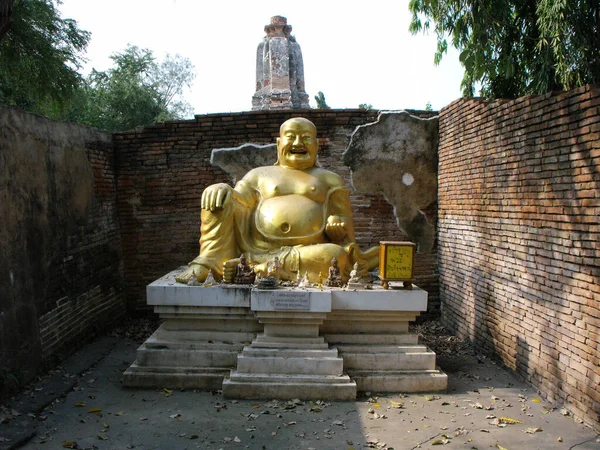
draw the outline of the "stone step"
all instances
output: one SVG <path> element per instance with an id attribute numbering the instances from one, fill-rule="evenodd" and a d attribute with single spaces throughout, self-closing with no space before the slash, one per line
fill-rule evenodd
<path id="1" fill-rule="evenodd" d="M 244 348 L 242 354 L 247 357 L 261 357 L 284 358 L 338 358 L 338 351 L 335 349 L 306 349 L 302 348 L 298 349 L 294 348 L 271 348 L 255 347 L 253 344 Z"/>
<path id="2" fill-rule="evenodd" d="M 220 389 L 221 389 L 224 378 L 229 375 L 231 368 L 225 367 L 209 367 L 205 368 L 191 367 L 142 367 L 135 363 L 127 369 L 123 375 L 123 387 L 168 388 Z"/>
<path id="3" fill-rule="evenodd" d="M 261 334 L 256 337 L 252 344 L 253 347 L 274 348 L 294 348 L 317 349 L 327 349 L 329 346 L 322 337 L 311 338 L 291 337 L 274 337 Z"/>
<path id="4" fill-rule="evenodd" d="M 148 340 L 160 342 L 164 341 L 179 342 L 201 342 L 244 343 L 249 343 L 255 338 L 255 333 L 249 332 L 218 331 L 212 330 L 196 330 L 192 329 L 186 330 L 168 330 L 160 327 Z"/>
<path id="5" fill-rule="evenodd" d="M 237 368 L 238 372 L 249 373 L 274 374 L 309 374 L 332 375 L 341 375 L 343 371 L 343 362 L 342 358 L 320 358 L 298 357 L 248 357 L 243 354 L 238 356 L 237 361 Z"/>
<path id="6" fill-rule="evenodd" d="M 350 383 L 352 382 L 349 376 L 345 374 L 337 375 L 289 374 L 268 374 L 246 373 L 242 373 L 236 370 L 231 370 L 230 375 L 228 378 L 233 381 L 245 381 L 265 383 L 276 382 L 288 382 L 296 384 L 301 383 Z"/>
<path id="7" fill-rule="evenodd" d="M 448 382 L 447 374 L 437 369 L 431 370 L 380 371 L 358 370 L 348 370 L 349 376 L 356 382 L 358 391 L 385 392 L 443 392 L 447 390 Z"/>
<path id="8" fill-rule="evenodd" d="M 389 334 L 357 334 L 324 334 L 323 337 L 331 344 L 347 344 L 370 345 L 401 345 L 418 344 L 419 340 L 418 335 L 411 333 Z"/>
<path id="9" fill-rule="evenodd" d="M 241 351 L 244 347 L 244 343 L 222 342 L 212 342 L 202 341 L 192 342 L 184 341 L 186 342 L 147 340 L 141 347 L 138 350 L 142 349 L 142 346 L 147 350 L 161 350 L 165 349 L 178 350 L 188 350 L 192 351 L 199 350 L 239 351 Z"/>
<path id="10" fill-rule="evenodd" d="M 276 379 L 271 377 L 266 381 L 251 381 L 249 378 L 239 382 L 234 379 L 224 379 L 222 388 L 223 394 L 226 398 L 255 399 L 291 399 L 320 400 L 331 400 L 350 401 L 356 399 L 356 383 L 348 379 L 343 379 L 340 383 L 332 382 L 307 382 L 290 380 L 290 377 L 284 377 Z"/>
<path id="11" fill-rule="evenodd" d="M 172 367 L 228 367 L 232 368 L 236 366 L 237 357 L 242 346 L 231 346 L 226 349 L 215 348 L 211 346 L 198 348 L 148 348 L 143 344 L 137 351 L 136 357 L 137 365 L 147 367 L 157 367 L 161 366 Z"/>
<path id="12" fill-rule="evenodd" d="M 354 345 L 338 344 L 334 346 L 341 353 L 388 353 L 392 354 L 399 353 L 423 353 L 428 351 L 427 347 L 423 345 L 400 345 L 396 346 L 390 345 Z"/>
<path id="13" fill-rule="evenodd" d="M 434 352 L 429 351 L 425 352 L 405 353 L 396 354 L 392 353 L 343 353 L 344 367 L 349 370 L 371 369 L 380 370 L 428 370 L 435 369 L 436 365 L 436 356 Z"/>

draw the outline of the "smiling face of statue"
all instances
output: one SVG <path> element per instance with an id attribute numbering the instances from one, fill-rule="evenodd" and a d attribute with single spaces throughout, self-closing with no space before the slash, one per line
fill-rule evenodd
<path id="1" fill-rule="evenodd" d="M 313 123 L 306 119 L 302 118 L 292 118 L 281 125 L 280 132 L 280 136 L 277 140 L 278 158 L 277 164 L 287 168 L 303 170 L 315 166 L 318 149 L 318 143 L 316 135 L 316 128 Z"/>

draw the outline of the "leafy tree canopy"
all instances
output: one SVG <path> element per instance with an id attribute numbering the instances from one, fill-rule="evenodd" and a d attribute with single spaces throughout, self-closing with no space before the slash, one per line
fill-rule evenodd
<path id="1" fill-rule="evenodd" d="M 361 109 L 369 110 L 373 109 L 373 108 L 372 104 L 362 103 L 360 104 L 359 104 L 358 108 Z"/>
<path id="2" fill-rule="evenodd" d="M 325 96 L 320 90 L 317 95 L 314 97 L 317 104 L 317 109 L 332 109 L 327 105 L 326 101 Z"/>
<path id="3" fill-rule="evenodd" d="M 192 107 L 181 98 L 185 86 L 190 87 L 195 75 L 194 67 L 190 60 L 179 55 L 173 57 L 169 55 L 159 64 L 155 59 L 151 50 L 129 46 L 121 53 L 115 53 L 110 57 L 114 62 L 114 67 L 104 72 L 94 70 L 86 79 L 83 86 L 74 102 L 72 111 L 66 119 L 112 131 L 119 131 L 167 120 L 180 119 L 192 114 Z"/>
<path id="4" fill-rule="evenodd" d="M 512 98 L 523 95 L 544 93 L 553 90 L 569 89 L 582 85 L 600 81 L 600 2 L 596 0 L 411 0 L 408 6 L 413 15 L 409 30 L 414 34 L 434 28 L 438 41 L 434 61 L 437 65 L 448 48 L 448 42 L 460 51 L 460 60 L 465 69 L 462 86 L 464 96 L 473 96 L 476 84 L 481 84 L 481 96 Z"/>
<path id="5" fill-rule="evenodd" d="M 69 19 L 62 19 L 52 0 L 15 0 L 12 12 L 12 23 L 7 33 L 0 42 L 0 102 L 19 107 L 31 112 L 42 113 L 64 109 L 81 81 L 81 77 L 78 72 L 84 60 L 82 55 L 86 48 L 90 37 L 90 33 L 79 29 L 76 21 Z"/>

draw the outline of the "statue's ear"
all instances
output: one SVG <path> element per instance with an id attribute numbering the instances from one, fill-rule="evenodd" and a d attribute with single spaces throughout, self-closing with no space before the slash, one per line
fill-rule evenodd
<path id="1" fill-rule="evenodd" d="M 274 165 L 279 165 L 279 148 L 280 138 L 278 137 L 276 138 L 277 154 L 277 159 Z"/>

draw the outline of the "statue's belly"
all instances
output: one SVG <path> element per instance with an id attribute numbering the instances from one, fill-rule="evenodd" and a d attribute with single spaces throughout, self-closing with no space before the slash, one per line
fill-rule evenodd
<path id="1" fill-rule="evenodd" d="M 304 196 L 293 194 L 269 198 L 262 201 L 257 209 L 255 216 L 256 229 L 266 238 L 273 240 L 290 240 L 289 245 L 295 245 L 302 242 L 307 244 L 321 242 L 323 238 L 324 220 L 324 205 Z"/>

